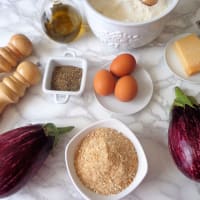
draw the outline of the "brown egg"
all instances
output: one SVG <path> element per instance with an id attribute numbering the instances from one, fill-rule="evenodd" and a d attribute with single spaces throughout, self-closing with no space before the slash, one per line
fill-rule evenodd
<path id="1" fill-rule="evenodd" d="M 126 102 L 131 100 L 135 98 L 137 94 L 138 90 L 137 82 L 135 78 L 133 76 L 129 75 L 121 77 L 118 81 L 117 81 L 114 92 L 115 97 L 121 101 Z"/>
<path id="2" fill-rule="evenodd" d="M 115 75 L 119 77 L 121 77 L 132 73 L 136 66 L 136 61 L 134 57 L 130 54 L 124 53 L 126 54 L 121 54 L 116 57 L 112 62 L 110 66 L 110 71 Z"/>
<path id="3" fill-rule="evenodd" d="M 28 56 L 32 53 L 33 47 L 31 42 L 25 35 L 21 34 L 15 34 L 17 35 L 13 35 L 10 40 L 9 42 L 11 45 L 12 46 L 18 50 L 22 55 L 26 57 L 27 56 Z"/>
<path id="4" fill-rule="evenodd" d="M 114 92 L 115 85 L 116 81 L 114 77 L 108 70 L 102 69 L 98 71 L 95 75 L 93 83 L 94 89 L 96 93 L 102 96 L 110 95 L 110 94 Z"/>

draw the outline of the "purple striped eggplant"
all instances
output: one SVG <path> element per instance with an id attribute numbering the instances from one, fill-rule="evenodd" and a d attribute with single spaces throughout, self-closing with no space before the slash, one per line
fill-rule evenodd
<path id="1" fill-rule="evenodd" d="M 40 124 L 26 126 L 14 129 L 0 135 L 0 198 L 5 197 L 12 194 L 22 187 L 37 171 L 41 166 L 55 145 L 60 135 L 69 131 L 73 129 L 72 125 L 68 127 L 63 127 L 57 128 L 53 123 L 49 123 L 41 126 Z"/>
<path id="2" fill-rule="evenodd" d="M 198 182 L 200 182 L 200 106 L 197 102 L 194 97 L 188 96 L 184 94 L 180 88 L 176 87 L 175 92 L 176 97 L 171 111 L 171 119 L 168 132 L 168 145 L 172 156 L 175 163 L 180 171 L 189 178 Z"/>

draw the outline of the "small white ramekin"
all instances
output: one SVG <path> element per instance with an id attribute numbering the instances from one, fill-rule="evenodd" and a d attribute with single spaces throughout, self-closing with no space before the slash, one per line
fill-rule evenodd
<path id="1" fill-rule="evenodd" d="M 71 51 L 69 51 L 64 54 L 67 56 L 56 57 L 52 57 L 49 59 L 45 68 L 42 86 L 42 88 L 45 93 L 54 95 L 54 99 L 55 103 L 66 103 L 69 99 L 69 97 L 73 95 L 77 95 L 77 96 L 82 94 L 84 90 L 86 81 L 87 67 L 87 61 L 84 59 L 76 56 L 75 52 Z M 82 69 L 82 77 L 80 87 L 81 88 L 77 91 L 64 91 L 52 90 L 51 87 L 51 83 L 52 75 L 53 71 L 56 66 L 65 66 L 65 67 L 69 66 L 73 66 L 78 67 Z"/>

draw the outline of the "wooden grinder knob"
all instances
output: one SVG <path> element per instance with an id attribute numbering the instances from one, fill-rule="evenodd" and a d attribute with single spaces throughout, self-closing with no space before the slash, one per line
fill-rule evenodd
<path id="1" fill-rule="evenodd" d="M 5 47 L 0 48 L 0 72 L 10 72 L 12 69 L 14 67 L 23 59 L 31 54 L 33 50 L 33 47 L 31 42 L 25 35 L 21 34 L 17 34 L 12 36 L 7 46 Z"/>
<path id="2" fill-rule="evenodd" d="M 20 54 L 24 57 L 26 57 L 30 55 L 32 53 L 33 47 L 31 42 L 25 35 L 21 34 L 15 34 L 17 35 L 13 35 L 10 40 L 9 43 L 11 45 L 18 50 Z"/>
<path id="3" fill-rule="evenodd" d="M 21 63 L 20 63 L 16 70 L 16 72 L 20 74 L 30 85 L 34 85 L 38 83 L 41 79 L 41 73 L 39 69 L 36 65 L 29 61 L 25 61 Z"/>

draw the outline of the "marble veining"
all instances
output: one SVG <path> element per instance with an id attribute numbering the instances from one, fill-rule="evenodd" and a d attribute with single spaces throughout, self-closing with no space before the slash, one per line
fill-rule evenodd
<path id="1" fill-rule="evenodd" d="M 169 110 L 174 97 L 173 88 L 179 85 L 191 95 L 194 95 L 200 102 L 200 89 L 199 85 L 192 84 L 179 80 L 170 73 L 166 67 L 163 60 L 163 52 L 166 44 L 170 39 L 176 35 L 187 32 L 195 32 L 200 34 L 200 30 L 196 21 L 200 20 L 200 0 L 181 0 L 176 8 L 169 17 L 169 20 L 160 36 L 155 40 L 149 44 L 143 47 L 128 51 L 135 55 L 139 66 L 143 67 L 150 73 L 154 86 L 154 91 L 153 96 L 149 104 L 141 111 L 133 115 L 127 116 L 116 116 L 103 110 L 96 101 L 93 92 L 92 84 L 93 77 L 96 71 L 110 62 L 119 51 L 111 48 L 102 43 L 91 33 L 90 29 L 85 21 L 83 25 L 85 33 L 73 42 L 66 45 L 61 45 L 50 40 L 43 34 L 40 23 L 40 16 L 45 4 L 45 0 L 0 0 L 0 46 L 5 46 L 13 33 L 25 33 L 32 41 L 34 45 L 34 53 L 29 59 L 40 64 L 41 71 L 43 72 L 49 56 L 63 56 L 68 48 L 73 48 L 78 56 L 85 57 L 88 61 L 88 73 L 85 91 L 81 97 L 71 97 L 69 102 L 63 105 L 54 103 L 52 95 L 47 95 L 43 93 L 40 84 L 28 90 L 25 96 L 20 100 L 18 104 L 9 106 L 1 116 L 0 121 L 0 128 L 1 132 L 26 124 L 33 123 L 53 122 L 59 125 L 74 125 L 76 128 L 71 132 L 63 137 L 60 141 L 56 149 L 51 153 L 38 173 L 20 191 L 13 195 L 3 199 L 10 200 L 82 200 L 80 194 L 76 191 L 69 178 L 66 172 L 64 160 L 64 152 L 65 146 L 72 136 L 76 134 L 82 128 L 97 120 L 114 117 L 119 119 L 129 126 L 139 139 L 143 146 L 147 156 L 149 166 L 149 170 L 145 179 L 139 187 L 132 193 L 123 200 L 200 200 L 200 185 L 188 179 L 179 172 L 170 157 L 167 145 L 167 132 L 169 121 Z M 78 3 L 81 9 L 83 9 L 81 0 L 73 0 Z"/>

